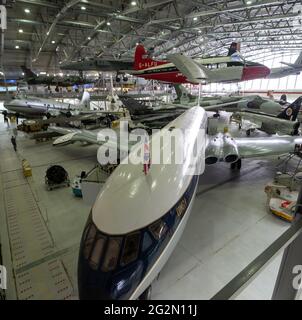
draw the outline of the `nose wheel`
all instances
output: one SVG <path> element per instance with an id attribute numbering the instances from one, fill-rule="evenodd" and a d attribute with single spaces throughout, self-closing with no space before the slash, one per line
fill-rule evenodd
<path id="1" fill-rule="evenodd" d="M 138 300 L 151 300 L 152 287 L 150 286 L 139 296 Z"/>

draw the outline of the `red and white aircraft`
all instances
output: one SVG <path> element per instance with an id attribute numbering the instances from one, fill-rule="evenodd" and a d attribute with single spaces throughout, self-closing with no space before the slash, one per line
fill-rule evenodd
<path id="1" fill-rule="evenodd" d="M 252 80 L 267 77 L 270 73 L 270 69 L 262 64 L 243 60 L 238 51 L 238 44 L 233 42 L 229 48 L 229 52 L 227 56 L 220 56 L 204 58 L 197 58 L 193 59 L 181 54 L 172 54 L 167 57 L 169 61 L 157 61 L 152 59 L 148 54 L 142 45 L 138 45 L 135 52 L 134 71 L 128 72 L 138 77 L 172 83 L 190 83 L 197 84 L 202 83 L 225 82 L 237 82 L 247 80 Z"/>

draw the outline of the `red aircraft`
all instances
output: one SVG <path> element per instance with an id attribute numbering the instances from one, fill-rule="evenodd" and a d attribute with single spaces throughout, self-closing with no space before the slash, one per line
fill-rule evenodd
<path id="1" fill-rule="evenodd" d="M 197 84 L 201 83 L 226 82 L 236 82 L 264 78 L 270 74 L 270 69 L 261 64 L 243 60 L 238 51 L 239 45 L 234 42 L 231 45 L 227 56 L 219 56 L 203 58 L 197 58 L 193 59 L 180 54 L 173 54 L 167 57 L 169 61 L 157 61 L 151 58 L 142 45 L 138 45 L 135 52 L 134 71 L 129 73 L 149 80 L 150 79 L 171 83 L 190 83 Z"/>

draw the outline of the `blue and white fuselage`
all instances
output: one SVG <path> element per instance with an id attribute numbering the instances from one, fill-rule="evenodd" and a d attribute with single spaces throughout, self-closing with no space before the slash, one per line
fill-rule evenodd
<path id="1" fill-rule="evenodd" d="M 172 153 L 166 152 L 170 145 L 163 143 L 160 150 L 163 164 L 152 164 L 146 176 L 141 165 L 127 163 L 127 158 L 118 166 L 107 181 L 97 198 L 83 233 L 80 249 L 78 268 L 78 282 L 80 299 L 137 299 L 142 295 L 156 277 L 172 253 L 182 234 L 190 214 L 198 184 L 199 176 L 203 171 L 204 154 L 194 158 L 194 148 L 201 130 L 206 130 L 206 112 L 201 107 L 195 107 L 190 109 L 161 130 L 162 137 L 175 129 L 188 130 L 184 145 L 186 152 L 185 160 L 180 164 L 168 164 Z M 150 140 L 150 146 L 157 138 L 155 133 Z M 198 142 L 206 145 L 205 135 L 203 140 Z"/>

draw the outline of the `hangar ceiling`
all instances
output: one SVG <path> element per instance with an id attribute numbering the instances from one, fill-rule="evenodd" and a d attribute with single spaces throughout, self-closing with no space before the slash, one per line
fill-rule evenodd
<path id="1" fill-rule="evenodd" d="M 8 5 L 8 29 L 5 33 L 5 46 L 4 67 L 7 72 L 19 72 L 19 66 L 26 65 L 38 71 L 58 72 L 60 63 L 64 61 L 76 60 L 85 57 L 100 56 L 98 57 L 132 58 L 136 43 L 141 42 L 148 48 L 154 48 L 154 55 L 160 58 L 171 52 L 184 52 L 191 56 L 210 54 L 225 54 L 231 41 L 241 42 L 241 51 L 245 57 L 254 58 L 273 53 L 278 54 L 294 50 L 299 51 L 302 47 L 300 16 L 301 1 L 275 1 L 265 0 L 223 1 L 201 0 L 126 0 L 63 0 L 9 0 Z"/>

